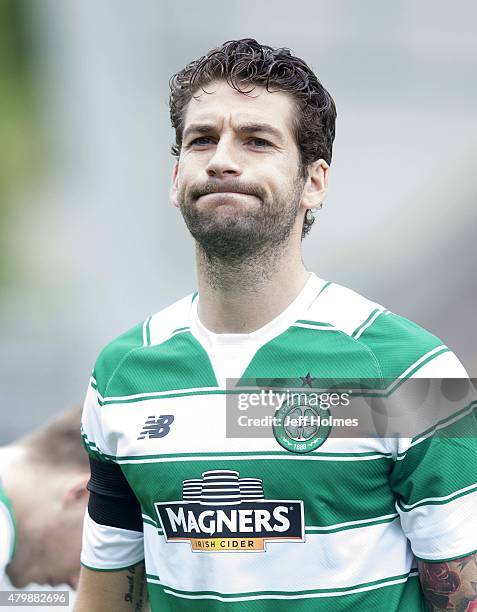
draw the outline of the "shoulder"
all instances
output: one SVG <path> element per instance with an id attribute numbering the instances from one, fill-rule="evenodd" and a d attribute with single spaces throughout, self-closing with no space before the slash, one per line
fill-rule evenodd
<path id="1" fill-rule="evenodd" d="M 103 395 L 115 374 L 131 356 L 154 345 L 160 344 L 166 340 L 177 330 L 189 326 L 190 304 L 196 294 L 190 294 L 148 317 L 111 341 L 102 349 L 96 361 L 93 371 L 93 379 L 97 386 L 99 392 Z"/>
<path id="2" fill-rule="evenodd" d="M 357 292 L 336 283 L 328 283 L 312 307 L 312 315 L 315 320 L 328 323 L 348 337 L 350 341 L 358 344 L 374 356 L 382 378 L 392 378 L 413 376 L 421 369 L 428 377 L 458 377 L 466 375 L 464 368 L 449 348 L 440 338 L 416 323 L 387 309 L 382 305 L 365 297 Z M 428 366 L 433 361 L 433 367 Z"/>

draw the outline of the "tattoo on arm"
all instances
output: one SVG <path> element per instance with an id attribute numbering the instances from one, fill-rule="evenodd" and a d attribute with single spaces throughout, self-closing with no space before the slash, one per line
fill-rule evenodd
<path id="1" fill-rule="evenodd" d="M 477 612 L 477 553 L 457 560 L 439 563 L 430 563 L 423 561 L 418 561 L 418 565 L 421 584 L 429 612 Z"/>
<path id="2" fill-rule="evenodd" d="M 144 562 L 128 567 L 126 577 L 127 583 L 127 587 L 124 593 L 124 601 L 131 604 L 131 612 L 146 612 L 150 609 L 148 604 L 148 600 Z"/>

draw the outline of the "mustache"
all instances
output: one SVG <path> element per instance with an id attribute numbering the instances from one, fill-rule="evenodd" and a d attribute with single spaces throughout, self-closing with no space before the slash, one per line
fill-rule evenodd
<path id="1" fill-rule="evenodd" d="M 228 179 L 226 180 L 221 180 L 220 182 L 210 181 L 201 184 L 193 185 L 188 191 L 188 195 L 191 200 L 195 200 L 204 195 L 227 192 L 238 193 L 255 196 L 260 199 L 264 199 L 265 195 L 261 186 L 248 182 L 239 181 L 234 179 Z"/>

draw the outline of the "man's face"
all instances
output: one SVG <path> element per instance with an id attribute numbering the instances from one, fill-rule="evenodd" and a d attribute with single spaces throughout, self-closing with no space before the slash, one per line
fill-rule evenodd
<path id="1" fill-rule="evenodd" d="M 7 569 L 7 573 L 13 585 L 21 589 L 31 583 L 55 586 L 67 584 L 75 590 L 79 579 L 83 521 L 88 499 L 86 484 L 90 475 L 73 476 L 71 487 L 51 484 L 51 500 L 46 503 L 39 503 L 35 513 L 35 523 L 30 525 L 24 540 Z"/>
<path id="2" fill-rule="evenodd" d="M 80 556 L 82 541 L 82 526 L 87 503 L 87 497 L 64 509 L 62 517 L 58 517 L 56 524 L 52 524 L 50 531 L 45 531 L 44 548 L 44 562 L 40 570 L 42 582 L 54 586 L 58 586 L 62 584 L 68 584 L 71 588 L 76 589 L 79 580 L 80 564 Z"/>
<path id="3" fill-rule="evenodd" d="M 199 90 L 186 109 L 180 158 L 174 169 L 172 195 L 175 205 L 180 208 L 190 232 L 209 256 L 232 261 L 240 260 L 259 253 L 279 249 L 293 231 L 300 238 L 304 211 L 299 215 L 304 183 L 301 173 L 299 152 L 292 131 L 293 102 L 289 96 L 282 92 L 271 93 L 258 85 L 247 95 L 237 92 L 224 81 L 216 81 L 205 87 L 207 93 Z"/>

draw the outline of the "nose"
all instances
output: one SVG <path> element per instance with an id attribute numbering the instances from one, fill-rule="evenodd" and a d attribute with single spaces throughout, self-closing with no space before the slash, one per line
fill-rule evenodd
<path id="1" fill-rule="evenodd" d="M 223 137 L 218 142 L 213 155 L 209 160 L 206 169 L 206 171 L 209 177 L 222 178 L 225 176 L 239 176 L 242 172 L 237 153 L 234 149 L 234 146 L 230 139 Z"/>

